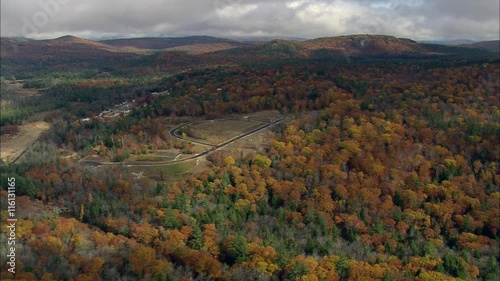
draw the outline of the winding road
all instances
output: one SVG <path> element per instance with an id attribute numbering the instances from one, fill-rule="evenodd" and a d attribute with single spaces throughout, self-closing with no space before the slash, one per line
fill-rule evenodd
<path id="1" fill-rule="evenodd" d="M 116 166 L 135 167 L 158 166 L 165 166 L 184 162 L 202 157 L 207 155 L 213 152 L 221 149 L 225 147 L 238 140 L 242 139 L 279 123 L 283 121 L 286 117 L 281 117 L 281 118 L 268 122 L 261 126 L 239 135 L 223 142 L 217 145 L 212 144 L 194 140 L 182 137 L 177 135 L 176 131 L 185 126 L 192 124 L 193 123 L 186 123 L 178 126 L 170 130 L 169 133 L 171 136 L 184 141 L 187 141 L 204 145 L 211 146 L 211 148 L 207 150 L 184 159 L 168 161 L 154 162 L 129 163 L 115 162 L 80 161 L 80 165 L 95 166 Z"/>

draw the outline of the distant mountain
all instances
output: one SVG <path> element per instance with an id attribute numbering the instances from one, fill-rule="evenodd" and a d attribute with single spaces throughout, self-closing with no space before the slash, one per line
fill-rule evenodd
<path id="1" fill-rule="evenodd" d="M 98 42 L 72 36 L 64 36 L 59 38 L 47 40 L 30 40 L 19 38 L 0 38 L 1 50 L 1 59 L 12 59 L 21 61 L 35 59 L 44 61 L 55 60 L 63 60 L 68 61 L 82 59 L 99 58 L 103 58 L 111 56 L 121 56 L 125 53 L 144 53 L 144 51 L 135 48 L 125 47 L 115 47 Z"/>
<path id="2" fill-rule="evenodd" d="M 301 54 L 304 48 L 301 43 L 302 42 L 287 40 L 278 39 L 267 42 L 258 43 L 253 46 L 244 49 L 239 49 L 240 51 L 247 52 L 248 55 L 259 57 L 282 58 L 297 57 L 301 57 Z"/>
<path id="3" fill-rule="evenodd" d="M 455 46 L 471 48 L 475 48 L 489 51 L 494 52 L 500 52 L 500 40 L 485 41 L 481 41 L 479 42 L 471 40 L 465 39 L 458 39 L 456 40 L 433 40 L 419 41 L 419 43 L 426 44 L 436 44 L 450 46 Z"/>
<path id="4" fill-rule="evenodd" d="M 460 46 L 471 48 L 476 48 L 493 52 L 500 52 L 500 40 L 494 40 L 492 41 L 485 41 L 466 44 Z"/>
<path id="5" fill-rule="evenodd" d="M 430 44 L 435 44 L 453 46 L 457 46 L 467 44 L 475 43 L 475 41 L 466 39 L 458 39 L 454 40 L 428 40 L 418 41 L 419 43 Z"/>
<path id="6" fill-rule="evenodd" d="M 241 37 L 230 37 L 229 39 L 240 41 L 253 44 L 257 43 L 268 42 L 276 40 L 298 41 L 304 41 L 308 40 L 308 39 L 300 37 L 296 37 L 276 36 L 243 36 Z"/>
<path id="7" fill-rule="evenodd" d="M 381 35 L 348 35 L 350 36 L 329 37 L 313 39 L 303 42 L 302 44 L 312 55 L 316 56 L 319 51 L 325 52 L 323 51 L 337 52 L 343 55 L 358 56 L 369 56 L 392 55 L 415 54 L 427 54 L 428 52 L 425 48 L 413 40 L 402 38 L 397 38 L 393 36 Z"/>
<path id="8" fill-rule="evenodd" d="M 198 45 L 198 49 L 195 50 L 195 53 L 205 53 L 200 49 L 209 49 L 213 51 L 217 51 L 222 49 L 226 49 L 246 46 L 249 44 L 238 41 L 207 36 L 191 36 L 189 37 L 154 38 L 130 38 L 106 40 L 100 41 L 105 44 L 118 47 L 132 47 L 140 49 L 159 50 L 171 49 L 185 51 L 191 51 L 194 49 L 186 47 L 182 48 L 182 46 L 193 46 Z"/>
<path id="9" fill-rule="evenodd" d="M 42 70 L 45 71 L 50 67 L 52 71 L 57 69 L 61 70 L 78 68 L 111 66 L 124 63 L 128 61 L 137 59 L 142 54 L 146 54 L 144 50 L 128 47 L 115 47 L 94 41 L 71 36 L 65 36 L 59 38 L 47 40 L 29 40 L 17 38 L 0 38 L 0 58 L 2 62 L 2 66 L 8 66 L 9 73 L 23 73 Z"/>
<path id="10" fill-rule="evenodd" d="M 225 51 L 228 55 L 238 54 L 242 56 L 261 57 L 294 58 L 316 58 L 336 56 L 363 57 L 375 57 L 425 55 L 438 55 L 442 52 L 436 52 L 412 40 L 383 35 L 350 35 L 348 36 L 326 37 L 303 41 L 275 40 L 268 42 L 256 44 L 247 48 L 242 48 Z"/>
<path id="11" fill-rule="evenodd" d="M 176 38 L 138 38 L 95 41 L 69 36 L 48 40 L 31 40 L 20 38 L 0 38 L 0 58 L 4 72 L 13 74 L 30 72 L 90 68 L 106 69 L 104 71 L 120 70 L 124 73 L 140 68 L 158 67 L 162 72 L 171 73 L 193 67 L 211 66 L 226 64 L 238 64 L 248 62 L 266 62 L 279 59 L 368 58 L 384 58 L 455 57 L 459 58 L 485 56 L 489 54 L 476 48 L 498 50 L 498 41 L 482 42 L 465 45 L 468 47 L 438 45 L 434 44 L 421 44 L 409 39 L 383 35 L 352 35 L 348 36 L 328 37 L 302 41 L 280 39 L 252 44 L 226 39 L 203 36 Z"/>

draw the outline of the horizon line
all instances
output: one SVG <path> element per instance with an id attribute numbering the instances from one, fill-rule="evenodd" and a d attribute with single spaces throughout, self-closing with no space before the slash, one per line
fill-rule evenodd
<path id="1" fill-rule="evenodd" d="M 208 37 L 222 39 L 245 39 L 249 40 L 254 39 L 268 39 L 273 40 L 273 39 L 296 40 L 311 40 L 321 38 L 329 38 L 351 36 L 389 36 L 404 39 L 410 39 L 419 42 L 442 42 L 465 41 L 469 41 L 472 43 L 494 41 L 500 41 L 500 37 L 496 39 L 488 40 L 475 40 L 467 38 L 439 39 L 434 38 L 422 39 L 416 39 L 409 37 L 399 37 L 395 35 L 385 34 L 357 34 L 347 34 L 313 37 L 309 38 L 297 36 L 270 35 L 266 36 L 254 36 L 250 35 L 230 36 L 217 36 L 200 34 L 198 35 L 186 35 L 180 36 L 156 35 L 134 36 L 130 37 L 124 36 L 113 36 L 91 37 L 81 37 L 71 34 L 67 34 L 62 36 L 47 38 L 32 38 L 20 36 L 0 36 L 0 38 L 15 39 L 20 39 L 37 41 L 52 40 L 60 39 L 66 37 L 74 37 L 76 38 L 94 41 L 116 40 L 137 39 L 170 39 L 179 38 L 202 37 Z"/>

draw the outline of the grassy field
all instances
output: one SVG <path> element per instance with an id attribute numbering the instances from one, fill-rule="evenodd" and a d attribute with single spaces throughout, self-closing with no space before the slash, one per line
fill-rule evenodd
<path id="1" fill-rule="evenodd" d="M 148 154 L 132 155 L 122 163 L 129 166 L 125 169 L 131 173 L 131 177 L 138 179 L 146 177 L 160 181 L 174 181 L 182 178 L 185 173 L 195 174 L 205 170 L 210 164 L 205 157 L 189 160 L 186 159 L 194 156 L 193 155 L 204 152 L 214 147 L 213 146 L 199 143 L 191 142 L 188 152 L 178 149 L 172 149 L 156 151 Z M 201 141 L 215 145 L 222 143 L 247 132 L 265 125 L 266 123 L 281 117 L 278 111 L 265 111 L 243 116 L 234 117 L 234 119 L 207 121 L 200 121 L 185 127 L 177 132 L 178 136 L 182 134 L 186 137 L 186 140 L 177 140 L 180 142 Z M 227 153 L 235 157 L 239 157 L 241 153 L 245 154 L 259 152 L 263 152 L 270 139 L 269 130 L 264 130 L 242 139 L 237 140 L 222 149 Z M 104 162 L 111 161 L 95 155 L 85 157 L 89 161 Z M 149 162 L 154 166 L 134 166 L 134 164 L 144 164 Z M 181 163 L 171 161 L 182 161 Z"/>
<path id="2" fill-rule="evenodd" d="M 267 129 L 262 131 L 258 132 L 247 137 L 236 141 L 230 144 L 222 149 L 228 155 L 232 155 L 236 159 L 241 155 L 245 155 L 255 153 L 265 153 L 265 149 L 269 146 L 269 142 L 272 137 L 272 134 L 269 129 Z"/>
<path id="3" fill-rule="evenodd" d="M 281 113 L 280 115 L 280 112 L 276 110 L 264 110 L 266 111 L 261 111 L 249 114 L 248 117 L 267 122 L 272 122 L 272 121 L 277 119 L 283 117 Z"/>
<path id="4" fill-rule="evenodd" d="M 165 166 L 155 167 L 154 168 L 155 171 L 159 173 L 163 173 L 166 176 L 170 176 L 178 174 L 181 174 L 187 172 L 190 168 L 190 164 L 180 163 L 178 164 L 174 164 Z"/>
<path id="5" fill-rule="evenodd" d="M 143 175 L 140 177 L 146 177 L 160 181 L 164 181 L 169 182 L 181 179 L 184 174 L 190 171 L 194 167 L 193 163 L 179 163 L 177 164 L 166 165 L 158 166 L 152 166 L 140 167 L 136 166 L 130 167 L 125 168 L 130 174 L 132 178 L 137 176 L 139 174 Z"/>
<path id="6" fill-rule="evenodd" d="M 153 154 L 145 154 L 147 155 L 142 155 L 132 156 L 124 162 L 126 163 L 129 162 L 158 162 L 171 160 L 170 158 L 158 156 Z"/>
<path id="7" fill-rule="evenodd" d="M 171 161 L 175 159 L 175 157 L 180 153 L 175 153 L 168 151 L 158 151 L 156 152 L 147 154 L 139 155 L 133 155 L 128 159 L 123 162 L 154 162 Z"/>
<path id="8" fill-rule="evenodd" d="M 185 129 L 188 133 L 186 134 L 191 138 L 204 141 L 204 142 L 216 145 L 249 131 L 264 125 L 262 122 L 247 120 L 236 119 L 234 120 L 208 121 L 197 123 L 189 126 Z"/>
<path id="9" fill-rule="evenodd" d="M 17 157 L 35 141 L 42 133 L 48 129 L 50 125 L 45 122 L 35 122 L 19 126 L 19 133 L 15 135 L 10 137 L 4 136 L 1 137 L 0 149 L 1 153 L 1 158 L 8 163 L 15 159 Z"/>

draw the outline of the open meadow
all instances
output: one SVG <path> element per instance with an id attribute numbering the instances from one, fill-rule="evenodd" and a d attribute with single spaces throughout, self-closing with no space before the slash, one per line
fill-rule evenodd
<path id="1" fill-rule="evenodd" d="M 42 133 L 49 129 L 50 125 L 49 123 L 41 121 L 37 122 L 29 123 L 19 126 L 19 132 L 16 134 L 11 136 L 9 135 L 2 135 L 1 138 L 0 148 L 1 154 L 1 159 L 8 163 L 14 161 L 39 138 Z"/>

